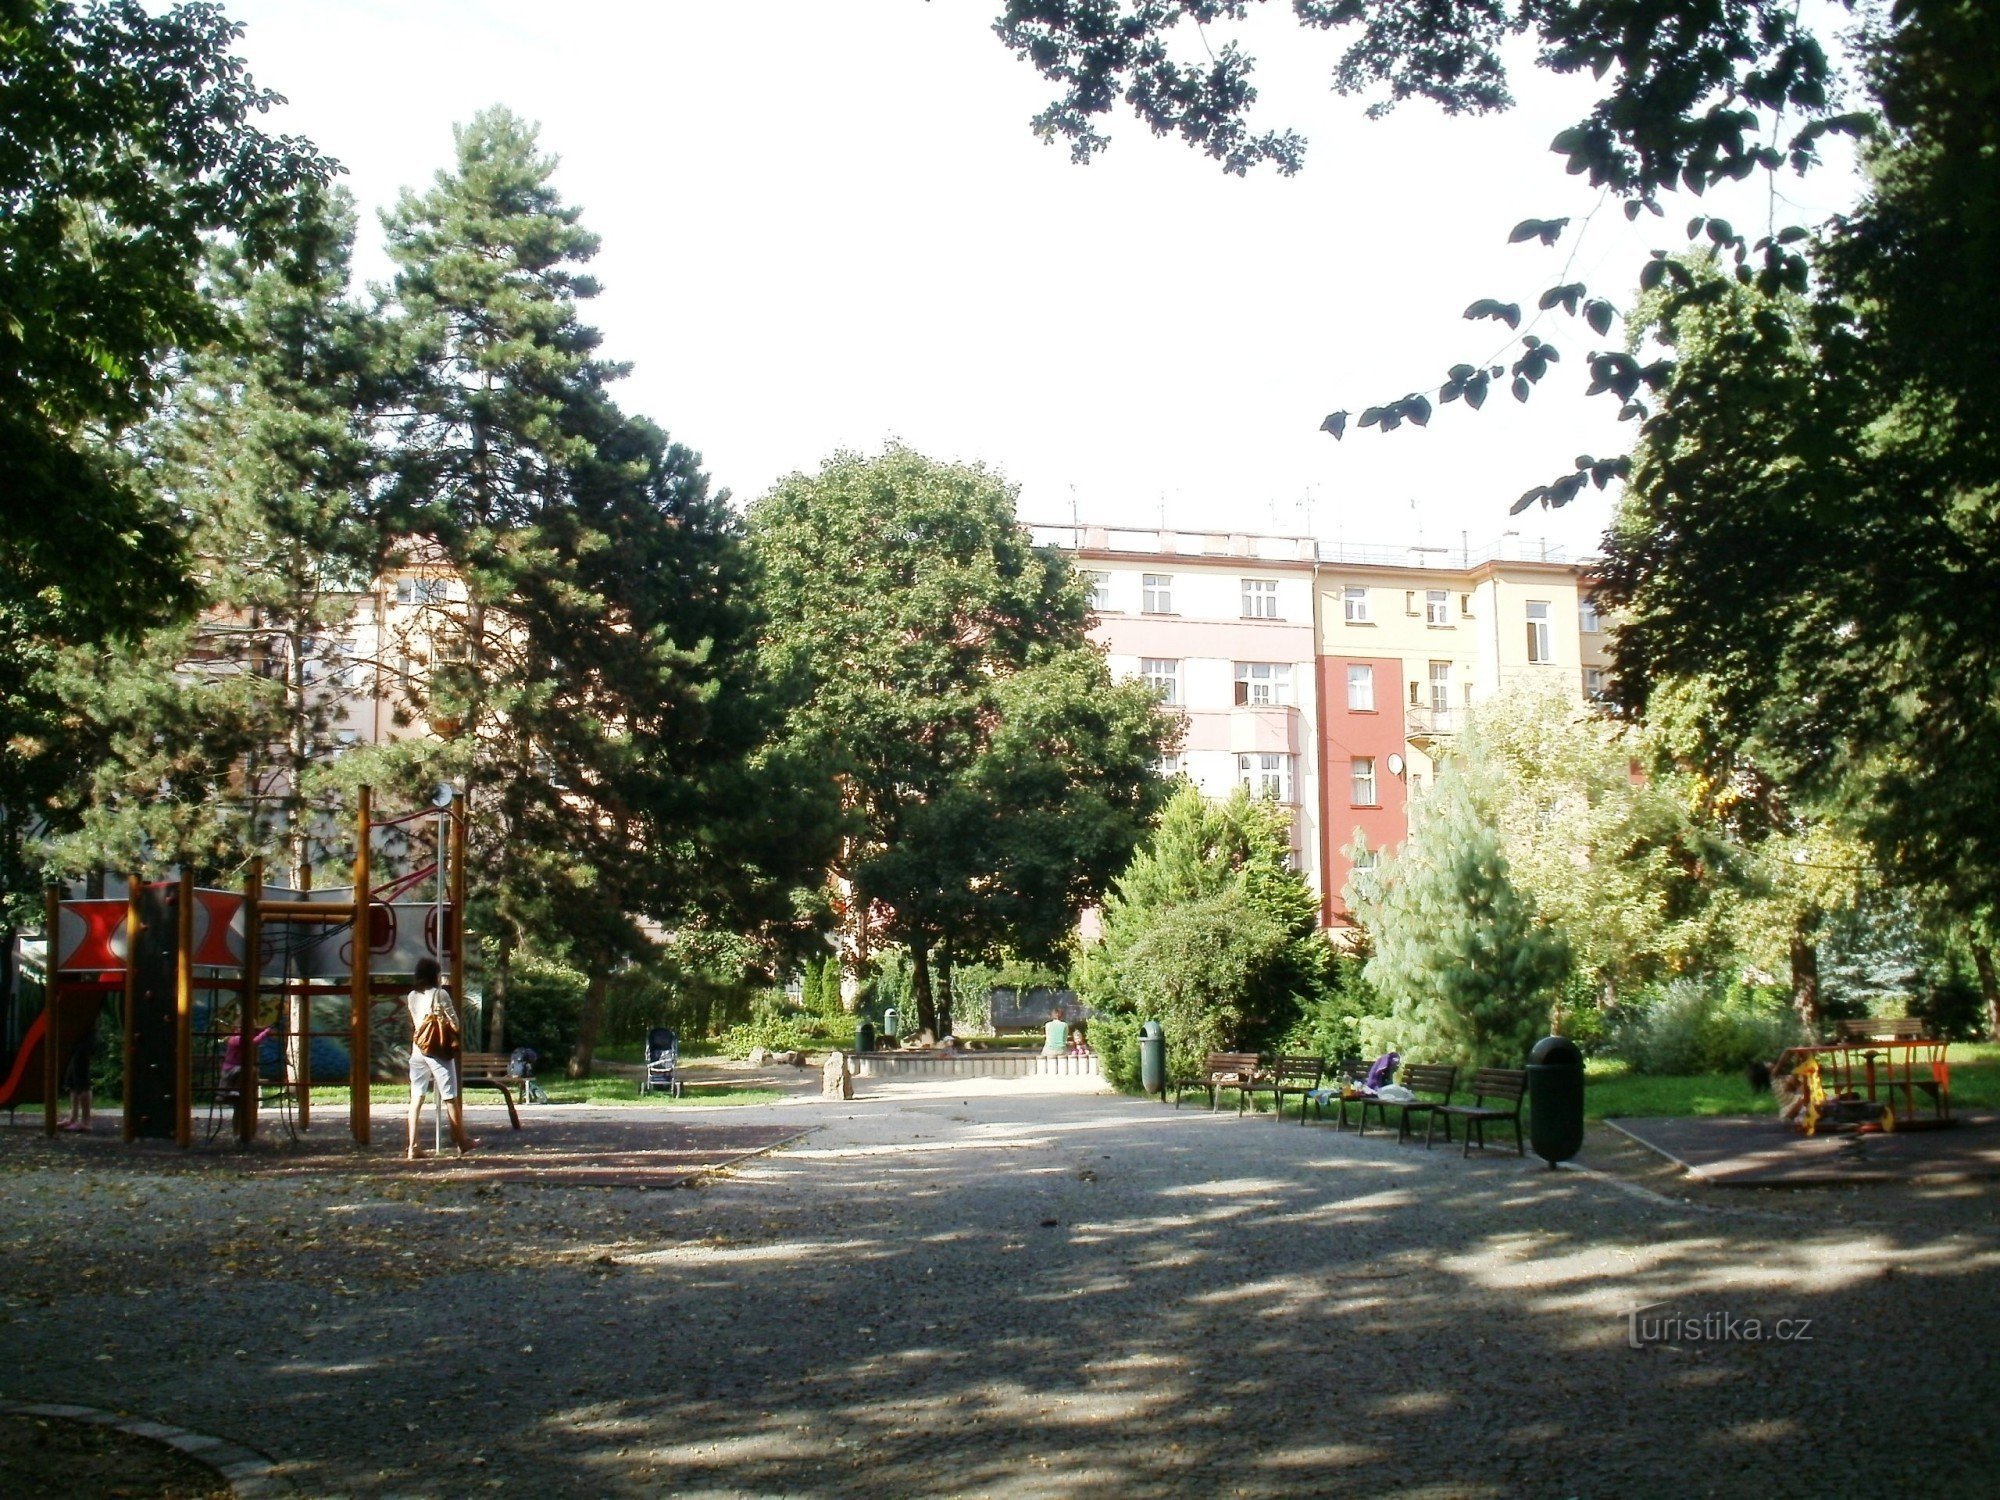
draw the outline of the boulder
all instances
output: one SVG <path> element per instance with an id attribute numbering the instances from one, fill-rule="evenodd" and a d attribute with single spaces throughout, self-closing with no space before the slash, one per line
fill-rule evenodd
<path id="1" fill-rule="evenodd" d="M 761 1046 L 756 1046 L 749 1050 L 747 1061 L 752 1066 L 763 1066 L 769 1058 L 769 1054 L 766 1049 Z"/>
<path id="2" fill-rule="evenodd" d="M 795 1067 L 801 1067 L 805 1065 L 805 1056 L 803 1052 L 796 1050 L 784 1050 L 771 1052 L 767 1061 L 774 1065 L 785 1065 Z"/>
<path id="3" fill-rule="evenodd" d="M 830 1052 L 822 1070 L 822 1093 L 824 1097 L 845 1100 L 853 1099 L 852 1079 L 846 1055 L 838 1051 Z"/>

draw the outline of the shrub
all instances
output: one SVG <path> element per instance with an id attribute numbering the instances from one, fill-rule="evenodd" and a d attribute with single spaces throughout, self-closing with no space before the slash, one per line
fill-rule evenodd
<path id="1" fill-rule="evenodd" d="M 510 968 L 505 1017 L 505 1046 L 510 1050 L 527 1046 L 540 1054 L 545 1072 L 572 1053 L 588 981 L 582 973 L 554 961 L 516 955 Z"/>
<path id="2" fill-rule="evenodd" d="M 742 1060 L 757 1046 L 774 1051 L 815 1051 L 836 1047 L 844 1049 L 852 1047 L 857 1018 L 845 1015 L 829 1017 L 808 1012 L 791 1004 L 782 992 L 772 991 L 757 999 L 749 1019 L 722 1032 L 716 1040 L 723 1055 Z"/>
<path id="3" fill-rule="evenodd" d="M 1315 1055 L 1330 1063 L 1364 1053 L 1363 1026 L 1369 1019 L 1386 1017 L 1388 1006 L 1367 982 L 1364 971 L 1365 960 L 1357 955 L 1337 954 L 1330 960 L 1327 982 L 1317 995 L 1302 998 L 1298 1018 L 1282 1038 L 1279 1050 L 1289 1053 Z"/>
<path id="4" fill-rule="evenodd" d="M 1101 1053 L 1129 1050 L 1119 1018 L 1129 1019 L 1131 1036 L 1144 1019 L 1160 1020 L 1167 1034 L 1169 1075 L 1176 1078 L 1197 1075 L 1207 1052 L 1245 1046 L 1245 997 L 1258 994 L 1263 976 L 1282 959 L 1290 939 L 1282 926 L 1238 888 L 1213 896 L 1152 909 L 1129 932 L 1110 987 L 1100 979 L 1085 995 L 1098 1017 L 1090 1026 Z M 1106 1064 L 1113 1083 L 1122 1083 L 1120 1069 L 1136 1069 L 1136 1053 Z"/>
<path id="5" fill-rule="evenodd" d="M 1754 1061 L 1768 1061 L 1801 1040 L 1799 1025 L 1783 1001 L 1761 990 L 1742 988 L 1726 991 L 1711 982 L 1687 978 L 1674 980 L 1626 1009 L 1611 1028 L 1611 1050 L 1643 1075 L 1682 1076 L 1739 1071 Z"/>

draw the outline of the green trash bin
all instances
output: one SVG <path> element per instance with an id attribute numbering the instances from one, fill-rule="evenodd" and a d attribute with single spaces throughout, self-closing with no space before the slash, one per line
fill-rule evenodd
<path id="1" fill-rule="evenodd" d="M 1158 1095 L 1164 1103 L 1166 1088 L 1166 1041 L 1163 1027 L 1156 1021 L 1148 1021 L 1142 1026 L 1139 1039 L 1140 1074 L 1143 1092 L 1153 1095 Z"/>
<path id="2" fill-rule="evenodd" d="M 1584 1070 L 1582 1052 L 1569 1040 L 1553 1035 L 1538 1042 L 1530 1052 L 1526 1073 L 1530 1118 L 1530 1145 L 1552 1168 L 1578 1154 L 1584 1135 Z"/>
<path id="3" fill-rule="evenodd" d="M 857 1024 L 853 1050 L 857 1053 L 868 1053 L 875 1051 L 875 1027 L 871 1021 L 863 1020 Z"/>

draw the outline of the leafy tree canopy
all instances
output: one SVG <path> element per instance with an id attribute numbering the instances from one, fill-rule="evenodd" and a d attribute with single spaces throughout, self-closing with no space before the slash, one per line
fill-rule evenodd
<path id="1" fill-rule="evenodd" d="M 178 519 L 116 440 L 155 408 L 178 353 L 205 346 L 227 333 L 228 319 L 203 286 L 210 237 L 238 237 L 250 259 L 269 259 L 293 234 L 297 200 L 323 183 L 335 167 L 300 140 L 267 135 L 252 123 L 277 97 L 255 86 L 231 48 L 239 33 L 215 5 L 182 5 L 154 14 L 136 0 L 80 5 L 58 0 L 0 0 L 0 488 L 7 498 L 0 550 L 0 879 L 10 891 L 24 888 L 22 853 L 69 775 L 67 710 L 52 675 L 63 648 L 139 629 L 193 603 Z"/>
<path id="2" fill-rule="evenodd" d="M 1893 133 L 1872 161 L 1873 185 L 1865 201 L 1812 248 L 1819 275 L 1810 290 L 1770 293 L 1701 260 L 1676 267 L 1683 295 L 1653 304 L 1651 330 L 1679 353 L 1658 414 L 1648 421 L 1611 543 L 1605 591 L 1628 615 L 1618 637 L 1618 692 L 1635 712 L 1689 693 L 1705 705 L 1686 747 L 1714 782 L 1758 775 L 1860 831 L 1893 884 L 1931 893 L 1966 920 L 1988 923 L 2000 905 L 2000 814 L 1989 796 L 2000 717 L 2000 406 L 1992 361 L 1973 350 L 1969 332 L 1990 322 L 1994 267 L 2000 264 L 2000 127 L 1990 106 L 2000 22 L 1986 6 L 1912 4 L 1870 54 Z"/>
<path id="3" fill-rule="evenodd" d="M 770 674 L 802 695 L 788 719 L 788 743 L 838 785 L 844 817 L 842 849 L 832 870 L 846 908 L 850 957 L 862 959 L 879 938 L 907 946 L 913 963 L 919 1026 L 950 1029 L 949 993 L 932 989 L 931 971 L 1005 947 L 1046 954 L 1131 853 L 1154 808 L 1160 785 L 1150 767 L 1173 741 L 1173 727 L 1140 684 L 1113 684 L 1101 654 L 1087 641 L 1085 591 L 1063 556 L 1033 547 L 1014 517 L 1015 491 L 982 467 L 937 462 L 895 446 L 876 458 L 838 453 L 815 475 L 792 475 L 751 508 L 749 521 L 769 617 L 763 654 Z"/>
<path id="4" fill-rule="evenodd" d="M 1813 24 L 1791 0 L 1571 0 L 1443 5 L 1427 0 L 1292 0 L 1293 17 L 1304 31 L 1338 33 L 1348 40 L 1331 67 L 1336 92 L 1372 97 L 1371 115 L 1416 98 L 1455 114 L 1495 111 L 1512 103 L 1506 54 L 1526 42 L 1536 65 L 1559 74 L 1589 73 L 1602 84 L 1596 104 L 1552 143 L 1570 171 L 1623 200 L 1627 217 L 1663 212 L 1661 197 L 1767 172 L 1810 169 L 1826 135 L 1867 130 L 1870 116 L 1845 108 L 1840 77 Z M 1264 0 L 1008 0 L 994 26 L 1002 41 L 1058 88 L 1058 96 L 1033 122 L 1043 137 L 1069 139 L 1074 159 L 1085 161 L 1108 146 L 1103 119 L 1124 107 L 1156 134 L 1178 136 L 1238 175 L 1263 164 L 1289 175 L 1304 163 L 1306 142 L 1292 129 L 1254 131 L 1254 59 L 1219 32 L 1247 18 Z M 1562 358 L 1555 342 L 1523 332 L 1509 361 L 1455 363 L 1433 388 L 1326 416 L 1321 428 L 1339 440 L 1351 425 L 1389 430 L 1428 423 L 1439 405 L 1460 400 L 1476 408 L 1503 383 L 1523 402 Z M 1807 272 L 1795 229 L 1754 240 L 1720 218 L 1697 214 L 1687 236 L 1727 248 L 1744 272 L 1768 287 L 1803 286 Z M 1601 346 L 1584 359 L 1592 393 L 1614 394 L 1629 418 L 1646 415 L 1642 392 L 1657 389 L 1666 369 Z M 1582 455 L 1568 472 L 1523 494 L 1514 507 L 1566 504 L 1588 483 L 1603 488 L 1626 471 L 1624 458 Z M 1541 292 L 1540 310 L 1559 309 L 1602 338 L 1618 316 L 1611 293 L 1568 280 Z M 1571 226 L 1568 218 L 1526 218 L 1512 229 L 1509 239 L 1555 245 Z M 1482 297 L 1463 316 L 1521 327 L 1521 303 Z M 1959 0 L 1903 0 L 1892 11 L 1892 28 L 1920 9 L 1953 7 Z"/>

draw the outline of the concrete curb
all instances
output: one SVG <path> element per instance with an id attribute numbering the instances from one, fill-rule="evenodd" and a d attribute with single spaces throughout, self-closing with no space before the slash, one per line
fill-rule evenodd
<path id="1" fill-rule="evenodd" d="M 294 1494 L 292 1486 L 275 1473 L 275 1462 L 264 1454 L 218 1437 L 87 1406 L 57 1403 L 34 1403 L 0 1400 L 0 1413 L 61 1419 L 92 1424 L 164 1444 L 217 1473 L 239 1500 L 261 1500 Z"/>

